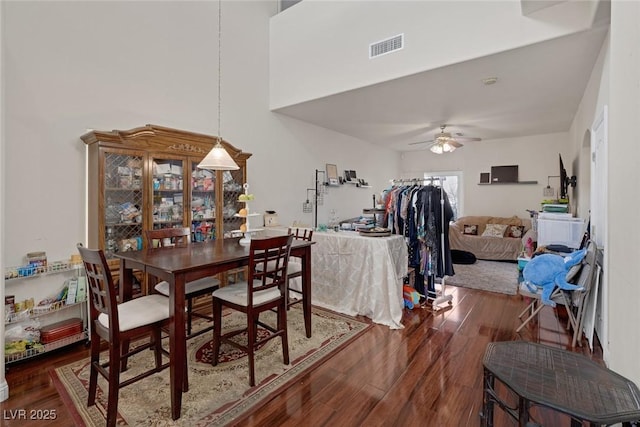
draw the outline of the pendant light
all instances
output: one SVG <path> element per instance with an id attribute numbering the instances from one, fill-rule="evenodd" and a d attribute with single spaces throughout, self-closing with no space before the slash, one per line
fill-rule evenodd
<path id="1" fill-rule="evenodd" d="M 197 166 L 199 168 L 213 170 L 237 170 L 240 168 L 222 145 L 221 128 L 221 17 L 222 13 L 221 8 L 221 0 L 219 0 L 218 3 L 218 123 L 217 142 L 213 148 Z"/>

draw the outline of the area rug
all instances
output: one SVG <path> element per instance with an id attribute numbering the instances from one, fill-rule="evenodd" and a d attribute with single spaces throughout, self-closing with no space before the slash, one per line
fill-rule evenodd
<path id="1" fill-rule="evenodd" d="M 137 382 L 120 390 L 118 409 L 118 425 L 141 426 L 224 426 L 238 419 L 268 400 L 271 396 L 289 385 L 299 376 L 333 355 L 351 341 L 370 328 L 371 324 L 313 307 L 312 319 L 312 338 L 306 338 L 302 310 L 294 306 L 288 312 L 288 321 L 290 365 L 283 365 L 281 339 L 271 340 L 255 353 L 256 387 L 248 387 L 248 362 L 246 356 L 236 354 L 233 347 L 222 346 L 221 362 L 215 367 L 211 365 L 211 336 L 209 332 L 187 342 L 189 391 L 183 394 L 181 419 L 171 421 L 170 402 L 169 373 L 168 369 Z M 107 382 L 99 375 L 97 404 L 90 408 L 86 407 L 90 362 L 86 359 L 52 370 L 51 375 L 63 400 L 80 426 L 101 426 L 105 425 Z M 130 358 L 128 371 L 122 374 L 122 378 L 127 378 L 153 365 L 153 352 L 144 351 Z M 240 313 L 227 313 L 223 321 L 223 329 L 238 328 L 247 322 Z M 261 315 L 261 320 L 275 324 L 275 316 L 272 312 Z"/>
<path id="2" fill-rule="evenodd" d="M 454 286 L 477 289 L 493 292 L 513 295 L 517 294 L 518 284 L 518 272 L 517 263 L 494 261 L 478 260 L 476 263 L 467 265 L 463 264 L 454 264 L 455 275 L 445 279 L 445 284 Z"/>

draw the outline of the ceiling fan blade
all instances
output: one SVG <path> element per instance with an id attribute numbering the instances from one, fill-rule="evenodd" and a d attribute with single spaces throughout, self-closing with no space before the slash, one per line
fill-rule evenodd
<path id="1" fill-rule="evenodd" d="M 427 143 L 432 143 L 435 141 L 433 140 L 424 140 L 426 141 L 421 141 L 409 143 L 408 145 L 415 145 Z"/>
<path id="2" fill-rule="evenodd" d="M 415 145 L 427 143 L 431 143 L 431 147 L 435 144 L 447 144 L 455 149 L 463 146 L 462 142 L 481 141 L 481 138 L 475 137 L 466 137 L 461 134 L 462 133 L 454 134 L 448 131 L 445 131 L 448 125 L 444 124 L 440 126 L 440 132 L 435 134 L 434 135 L 433 139 L 429 140 L 414 142 L 407 144 L 410 145 Z"/>
<path id="3" fill-rule="evenodd" d="M 457 136 L 453 138 L 453 139 L 457 141 L 471 142 L 476 141 L 481 141 L 481 138 L 475 137 L 471 137 Z"/>

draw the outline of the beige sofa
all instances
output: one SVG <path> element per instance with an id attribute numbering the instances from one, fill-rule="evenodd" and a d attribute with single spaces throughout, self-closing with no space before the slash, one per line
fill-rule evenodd
<path id="1" fill-rule="evenodd" d="M 530 236 L 535 241 L 535 235 L 531 228 L 531 219 L 514 216 L 509 218 L 488 216 L 467 216 L 460 218 L 449 226 L 449 234 L 450 248 L 469 252 L 474 254 L 477 259 L 492 260 L 516 260 L 521 253 L 526 242 Z M 486 234 L 493 234 L 492 236 L 484 235 L 488 224 L 490 229 Z M 501 235 L 499 231 L 503 226 L 507 227 Z M 476 234 L 472 234 L 475 227 Z"/>

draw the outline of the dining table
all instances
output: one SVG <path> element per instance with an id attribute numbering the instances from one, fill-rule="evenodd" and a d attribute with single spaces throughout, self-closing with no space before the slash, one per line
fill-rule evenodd
<path id="1" fill-rule="evenodd" d="M 403 279 L 408 273 L 408 250 L 404 236 L 395 234 L 376 237 L 354 231 L 340 231 L 329 230 L 313 232 L 312 241 L 317 243 L 312 253 L 313 273 L 312 279 L 313 287 L 312 305 L 351 316 L 365 315 L 375 323 L 387 326 L 392 329 L 403 329 L 402 320 L 404 308 Z M 287 229 L 270 227 L 265 229 L 265 235 L 278 235 Z M 291 288 L 300 289 L 302 285 L 296 277 L 289 284 Z"/>
<path id="2" fill-rule="evenodd" d="M 119 252 L 114 255 L 120 260 L 120 299 L 124 302 L 133 298 L 134 270 L 141 271 L 145 276 L 150 275 L 170 283 L 170 292 L 169 301 L 171 322 L 169 332 L 171 407 L 172 419 L 177 421 L 181 417 L 182 393 L 187 391 L 185 366 L 186 350 L 185 297 L 185 283 L 201 278 L 215 275 L 232 269 L 247 266 L 249 262 L 250 244 L 240 244 L 238 237 L 197 242 L 181 247 L 157 248 L 148 248 L 136 251 Z M 294 239 L 290 255 L 301 258 L 302 270 L 303 310 L 306 336 L 311 338 L 311 247 L 315 242 Z"/>

